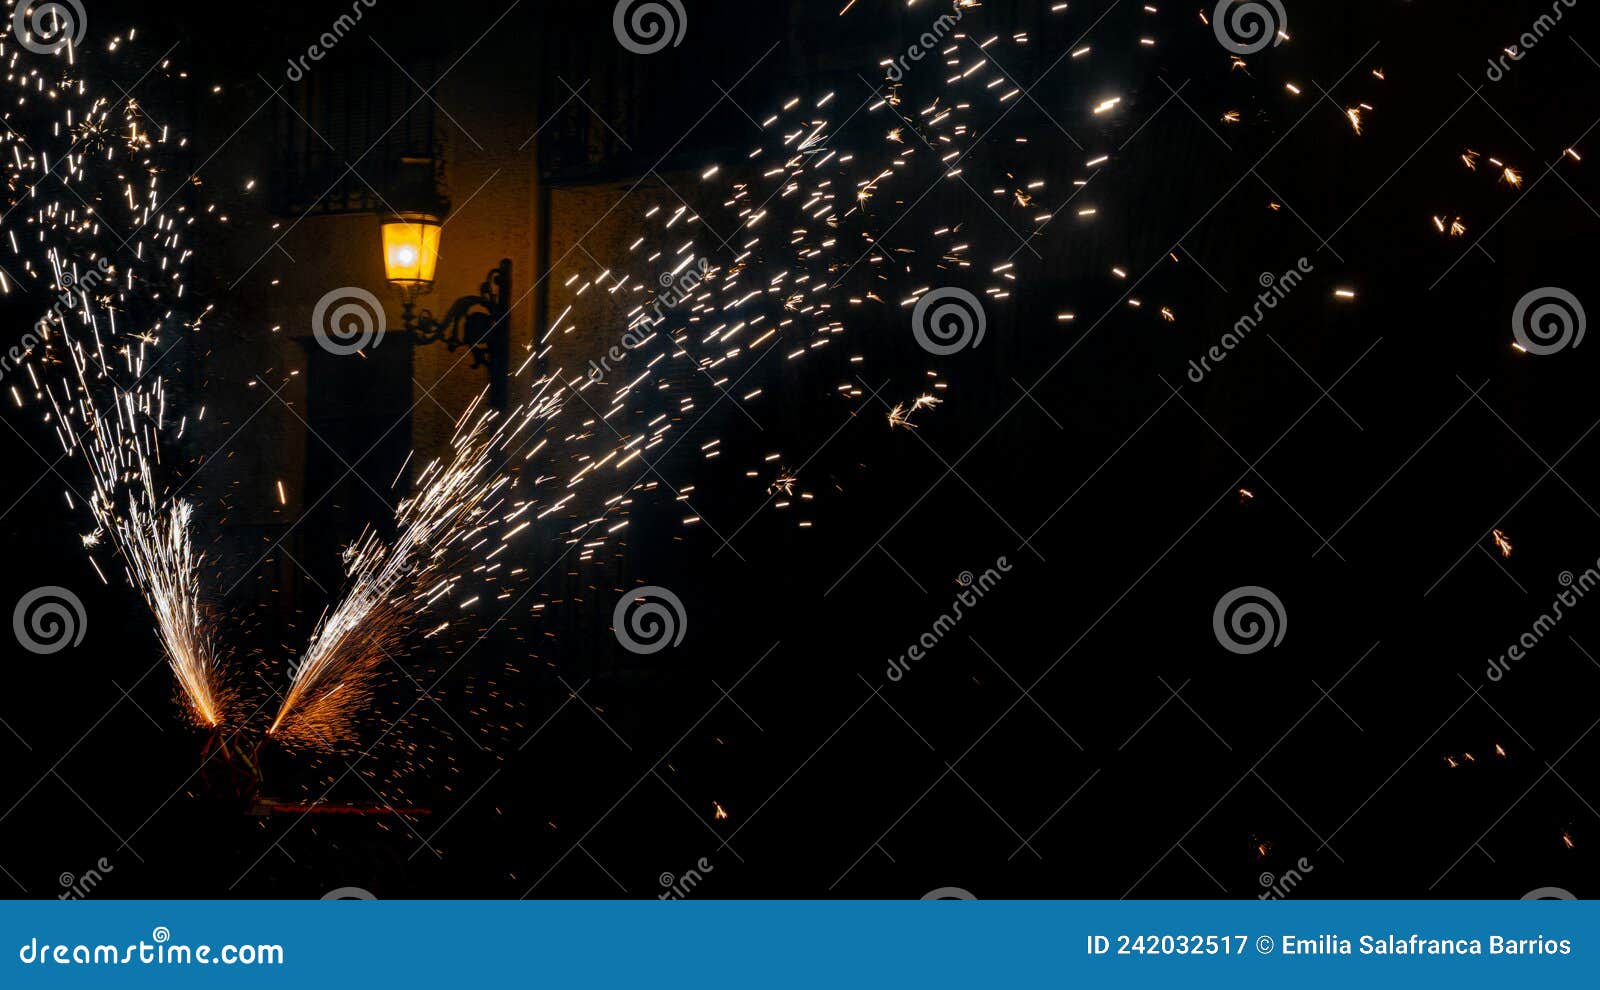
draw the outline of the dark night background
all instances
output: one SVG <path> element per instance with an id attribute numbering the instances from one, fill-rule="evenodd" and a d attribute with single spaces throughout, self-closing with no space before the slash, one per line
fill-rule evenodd
<path id="1" fill-rule="evenodd" d="M 1234 67 L 1193 10 L 1096 1 L 1052 19 L 1045 3 L 990 2 L 972 14 L 974 36 L 1030 29 L 1032 58 L 1006 66 L 1027 87 L 1085 30 L 1103 58 L 1091 72 L 1057 70 L 972 154 L 972 184 L 984 194 L 1006 170 L 1072 178 L 1085 158 L 1059 128 L 1120 152 L 1095 186 L 1096 222 L 1047 228 L 977 350 L 935 359 L 917 349 L 897 305 L 855 316 L 836 364 L 766 365 L 752 377 L 770 391 L 750 420 L 723 403 L 662 467 L 712 526 L 685 529 L 671 493 L 640 494 L 625 541 L 590 563 L 561 559 L 537 589 L 543 611 L 502 624 L 431 692 L 403 733 L 428 762 L 419 772 L 390 744 L 369 758 L 425 815 L 251 817 L 209 795 L 195 774 L 205 740 L 180 722 L 144 609 L 121 579 L 102 586 L 77 541 L 89 524 L 61 496 L 75 474 L 32 408 L 7 407 L 0 523 L 6 607 L 43 583 L 78 592 L 90 618 L 82 646 L 43 658 L 6 644 L 0 703 L 0 888 L 17 897 L 58 896 L 61 876 L 112 863 L 94 897 L 312 897 L 353 885 L 383 898 L 651 897 L 705 859 L 698 897 L 913 897 L 954 885 L 982 898 L 1257 897 L 1265 874 L 1304 873 L 1292 897 L 1519 897 L 1536 887 L 1599 890 L 1600 602 L 1586 601 L 1498 684 L 1484 670 L 1551 605 L 1560 576 L 1600 560 L 1596 342 L 1540 358 L 1511 349 L 1511 310 L 1533 288 L 1563 286 L 1593 310 L 1600 143 L 1600 31 L 1581 3 L 1499 83 L 1485 80 L 1487 61 L 1552 5 L 1532 2 L 1286 2 L 1293 42 Z M 923 23 L 891 2 L 841 20 L 836 4 L 691 1 L 684 47 L 646 59 L 619 52 L 606 4 L 461 2 L 447 10 L 380 3 L 339 51 L 425 52 L 446 66 L 487 29 L 494 39 L 465 62 L 486 83 L 444 107 L 525 135 L 542 125 L 538 181 L 557 191 L 736 159 L 752 144 L 751 120 L 793 93 L 861 87 L 853 54 L 903 51 Z M 211 559 L 223 579 L 242 679 L 277 678 L 337 584 L 336 550 L 384 508 L 339 495 L 293 533 L 292 559 L 260 552 L 280 531 L 237 521 L 295 455 L 253 403 L 185 448 Z M 191 72 L 151 87 L 149 110 L 195 138 L 182 168 L 234 189 L 247 168 L 273 184 L 255 211 L 286 218 L 277 110 L 253 113 L 338 5 L 249 12 L 183 3 L 89 5 L 90 31 L 140 24 L 140 44 Z M 256 373 L 227 363 L 267 289 L 238 278 L 229 245 L 248 263 L 270 243 L 242 206 L 238 228 L 196 232 L 195 302 L 218 307 L 204 338 L 173 359 L 174 388 L 190 403 L 230 401 Z M 367 451 L 398 384 L 403 414 L 417 370 L 369 362 L 310 397 L 346 458 Z M 622 651 L 609 629 L 612 605 L 638 583 L 669 586 L 685 600 L 689 633 L 681 646 L 645 658 Z M 1271 588 L 1289 615 L 1282 646 L 1242 658 L 1219 646 L 1210 621 L 1218 598 L 1244 584 Z M 1315 271 L 1203 385 L 1186 368 L 1253 304 L 1261 272 L 1283 273 L 1304 257 Z M 957 222 L 971 241 L 1017 244 L 979 197 L 951 183 L 911 208 L 899 239 Z M 961 572 L 982 572 L 1003 556 L 1013 569 L 908 676 L 890 683 L 886 667 L 950 608 Z M 769 509 L 745 470 L 779 449 L 818 497 L 810 530 Z M 884 404 L 837 394 L 855 373 L 843 352 L 870 354 L 861 380 L 891 405 L 920 393 L 931 369 L 950 389 L 914 432 L 887 430 Z M 349 752 L 316 765 L 269 753 L 267 785 L 292 798 L 346 768 Z M 571 124 L 561 80 L 586 79 L 628 147 Z M 1520 192 L 1460 164 L 1466 148 L 1518 165 Z M 385 485 L 410 444 L 398 441 L 358 467 Z M 1125 100 L 1112 124 L 1088 118 L 1106 77 Z M 460 651 L 408 656 L 424 685 Z M 927 278 L 888 272 L 880 291 L 893 304 Z M 1439 237 L 1430 216 L 1462 216 L 1465 238 Z M 307 497 L 344 481 L 308 465 Z M 389 704 L 411 706 L 418 687 L 396 677 Z M 689 455 L 716 436 L 727 451 L 714 463 Z M 1342 108 L 1371 103 L 1357 138 Z M 570 548 L 551 539 L 539 571 Z M 372 799 L 350 779 L 336 798 Z M 373 242 L 324 248 L 376 255 Z M 1161 43 L 1133 58 L 1141 32 Z M 1516 544 L 1501 560 L 1492 531 Z"/>

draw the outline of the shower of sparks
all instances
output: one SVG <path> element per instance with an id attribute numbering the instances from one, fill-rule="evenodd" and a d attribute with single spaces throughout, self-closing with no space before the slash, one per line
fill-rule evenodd
<path id="1" fill-rule="evenodd" d="M 494 599 L 514 597 L 499 562 L 505 541 L 534 527 L 541 539 L 576 548 L 578 562 L 590 561 L 627 526 L 633 492 L 665 487 L 687 510 L 682 525 L 700 524 L 693 485 L 675 485 L 654 466 L 675 445 L 671 430 L 700 418 L 692 391 L 673 398 L 685 381 L 696 382 L 747 408 L 759 404 L 768 389 L 739 382 L 770 354 L 794 363 L 834 351 L 854 308 L 914 305 L 926 287 L 887 296 L 893 270 L 912 271 L 911 247 L 881 241 L 895 227 L 895 197 L 916 198 L 913 186 L 959 178 L 968 167 L 958 164 L 986 130 L 980 115 L 1003 119 L 1018 94 L 999 67 L 1002 46 L 1028 47 L 1027 32 L 982 38 L 956 30 L 942 53 L 955 74 L 942 80 L 932 59 L 914 84 L 890 74 L 856 107 L 828 92 L 784 97 L 760 125 L 761 139 L 740 166 L 710 161 L 691 172 L 716 215 L 668 193 L 643 207 L 626 263 L 588 268 L 580 263 L 549 277 L 566 301 L 552 301 L 549 325 L 538 327 L 526 364 L 548 359 L 560 339 L 578 331 L 584 304 L 606 303 L 626 326 L 625 351 L 583 373 L 548 376 L 572 425 L 555 429 L 556 410 L 513 414 L 492 430 L 481 423 L 459 429 L 449 461 L 418 479 L 416 496 L 401 506 L 392 545 L 366 533 L 346 554 L 346 589 L 321 619 L 292 676 L 270 731 L 275 738 L 318 749 L 350 740 L 375 676 L 416 632 L 438 635 L 449 624 L 421 618 L 460 592 L 457 609 L 480 600 L 464 583 L 474 573 L 495 585 Z M 1019 280 L 1013 245 L 972 243 L 957 225 L 936 232 L 927 277 L 968 270 L 992 272 L 989 301 L 1003 303 Z M 1039 235 L 1111 155 L 1099 154 L 1058 193 L 1047 175 L 1006 173 L 994 188 L 1021 228 Z M 556 472 L 513 475 L 490 467 L 485 450 L 529 447 Z M 774 512 L 814 501 L 791 471 L 765 483 Z M 912 417 L 944 401 L 929 392 L 889 414 L 890 427 L 914 428 Z M 859 116 L 862 132 L 882 143 L 857 148 L 839 129 Z M 1088 109 L 1094 117 L 1113 117 L 1125 98 L 1107 93 Z M 719 438 L 698 445 L 705 461 L 722 455 Z M 462 572 L 481 555 L 458 550 L 493 546 L 484 565 Z M 840 398 L 861 400 L 858 381 L 839 386 Z M 978 4 L 961 3 L 964 18 L 978 14 Z M 1174 320 L 1171 307 L 1156 307 L 1161 319 Z M 998 255 L 980 267 L 979 250 Z M 1146 33 L 1129 42 L 1150 49 Z M 1072 54 L 1088 68 L 1086 47 Z M 771 479 L 770 468 L 746 476 Z M 790 523 L 810 530 L 810 517 Z"/>
<path id="2" fill-rule="evenodd" d="M 163 503 L 155 491 L 148 456 L 140 450 L 141 439 L 121 435 L 114 420 L 92 419 L 85 453 L 93 470 L 95 492 L 89 506 L 105 532 L 110 532 L 126 563 L 130 579 L 143 596 L 156 619 L 156 630 L 170 667 L 194 715 L 204 726 L 215 727 L 223 721 L 230 693 L 223 685 L 215 643 L 215 620 L 201 598 L 200 561 L 191 540 L 192 505 L 182 500 Z M 117 506 L 117 489 L 130 471 L 138 473 L 121 506 Z"/>
<path id="3" fill-rule="evenodd" d="M 859 108 L 829 93 L 788 96 L 759 124 L 763 137 L 739 167 L 710 161 L 695 172 L 710 201 L 722 189 L 719 215 L 710 217 L 674 194 L 645 207 L 627 265 L 552 273 L 551 280 L 569 301 L 552 303 L 553 320 L 537 329 L 524 366 L 549 358 L 559 339 L 579 330 L 580 298 L 614 300 L 628 328 L 623 358 L 588 374 L 552 374 L 543 382 L 580 423 L 554 430 L 558 404 L 554 397 L 492 423 L 462 418 L 447 460 L 425 470 L 398 511 L 393 543 L 366 532 L 346 553 L 346 589 L 324 614 L 292 675 L 270 732 L 279 739 L 317 749 L 347 741 L 371 694 L 373 677 L 415 634 L 440 635 L 450 622 L 422 619 L 461 592 L 458 610 L 481 599 L 465 582 L 473 574 L 497 585 L 493 598 L 511 597 L 500 559 L 510 540 L 533 527 L 543 539 L 576 548 L 578 562 L 592 560 L 627 524 L 633 492 L 663 486 L 690 510 L 682 525 L 699 524 L 692 485 L 673 486 L 653 461 L 676 446 L 668 432 L 698 415 L 693 393 L 670 399 L 683 381 L 700 382 L 734 403 L 754 407 L 768 390 L 736 384 L 770 353 L 794 363 L 832 350 L 855 306 L 911 306 L 928 288 L 891 293 L 895 278 L 913 279 L 913 244 L 884 242 L 897 224 L 896 199 L 916 200 L 924 182 L 960 179 L 983 163 L 964 161 L 1021 93 L 1000 68 L 1007 45 L 1020 58 L 1032 40 L 1027 32 L 969 33 L 963 23 L 943 48 L 944 75 L 931 59 L 914 81 L 891 72 Z M 1007 172 L 994 186 L 1017 228 L 1038 238 L 1112 157 L 1093 153 L 1075 176 L 1026 175 Z M 992 306 L 1008 301 L 1020 277 L 1011 245 L 975 243 L 957 224 L 932 232 L 937 246 L 922 277 L 946 282 L 951 272 L 992 272 L 985 295 Z M 492 464 L 491 454 L 517 449 L 556 470 L 515 475 Z M 890 428 L 915 429 L 913 417 L 945 400 L 925 393 L 889 412 Z M 1125 97 L 1106 93 L 1084 109 L 1113 127 Z M 881 145 L 856 147 L 839 130 L 858 114 Z M 768 492 L 808 502 L 814 499 L 786 470 Z M 1090 46 L 1071 51 L 1073 65 L 1092 70 Z M 719 438 L 698 445 L 705 461 L 722 455 Z M 838 387 L 841 398 L 859 401 L 862 388 L 853 380 Z M 1173 307 L 1157 304 L 1148 311 L 1165 323 L 1177 320 Z M 1154 47 L 1150 31 L 1127 39 L 1136 51 Z M 983 15 L 979 4 L 958 3 L 964 19 Z M 1098 212 L 1094 206 L 1072 206 L 1080 219 Z"/>
<path id="4" fill-rule="evenodd" d="M 768 488 L 768 493 L 773 495 L 780 494 L 792 496 L 794 492 L 794 487 L 799 479 L 785 468 L 771 483 Z"/>
<path id="5" fill-rule="evenodd" d="M 925 394 L 913 400 L 909 406 L 899 402 L 888 412 L 888 423 L 891 429 L 896 428 L 915 429 L 916 425 L 911 418 L 915 413 L 923 409 L 932 408 L 940 404 L 943 400 L 931 395 Z"/>
<path id="6" fill-rule="evenodd" d="M 82 63 L 93 53 L 69 45 L 31 65 L 24 51 L 10 52 L 8 81 L 20 91 L 1 137 L 9 192 L 0 232 L 12 255 L 0 283 L 8 295 L 17 283 L 46 290 L 55 303 L 23 337 L 21 350 L 32 392 L 66 454 L 87 466 L 92 487 L 86 496 L 71 487 L 67 503 L 87 509 L 97 527 L 81 539 L 98 574 L 105 575 L 93 552 L 107 545 L 122 559 L 126 575 L 152 612 L 157 637 L 190 716 L 201 725 L 216 727 L 226 718 L 230 694 L 221 677 L 214 616 L 201 595 L 201 558 L 192 545 L 193 504 L 171 496 L 159 477 L 162 435 L 173 429 L 159 363 L 186 329 L 171 308 L 185 293 L 187 207 L 161 186 L 159 158 L 176 145 L 133 98 L 114 99 L 91 92 Z M 105 45 L 107 59 L 132 36 Z M 13 384 L 10 396 L 21 406 L 24 394 Z"/>
<path id="7" fill-rule="evenodd" d="M 453 592 L 461 579 L 457 569 L 462 559 L 485 548 L 490 517 L 503 506 L 510 476 L 495 470 L 495 463 L 520 428 L 548 419 L 560 408 L 555 396 L 543 397 L 505 417 L 481 408 L 484 397 L 481 393 L 457 422 L 448 460 L 434 460 L 419 474 L 416 494 L 402 501 L 396 512 L 397 538 L 386 544 L 370 528 L 344 551 L 348 588 L 340 602 L 319 621 L 268 732 L 281 740 L 315 749 L 329 749 L 352 738 L 357 718 L 370 700 L 372 675 L 399 652 L 423 614 Z M 506 550 L 508 535 L 484 559 L 492 560 Z M 524 513 L 527 506 L 507 514 L 506 522 Z M 433 627 L 434 635 L 448 627 L 448 620 Z"/>
<path id="8" fill-rule="evenodd" d="M 639 232 L 622 265 L 577 262 L 551 275 L 553 320 L 537 328 L 514 385 L 535 397 L 500 415 L 474 402 L 459 419 L 448 452 L 419 472 L 397 510 L 391 541 L 368 529 L 345 550 L 345 587 L 321 617 L 291 676 L 268 732 L 289 745 L 323 750 L 354 739 L 381 670 L 406 651 L 408 640 L 442 635 L 455 615 L 482 600 L 511 598 L 525 567 L 503 567 L 519 538 L 534 544 L 527 558 L 561 545 L 589 562 L 627 527 L 635 493 L 664 489 L 684 505 L 683 526 L 700 524 L 693 484 L 675 485 L 655 467 L 701 417 L 689 381 L 748 411 L 774 392 L 745 377 L 771 354 L 789 363 L 827 360 L 847 335 L 852 311 L 908 309 L 934 285 L 969 279 L 993 307 L 1027 285 L 1013 238 L 984 239 L 954 221 L 911 232 L 901 204 L 920 201 L 929 186 L 971 184 L 1028 246 L 1048 232 L 1092 231 L 1102 206 L 1076 199 L 1116 157 L 1113 140 L 1139 103 L 1096 84 L 1077 112 L 1096 131 L 1082 157 L 1028 156 L 1027 173 L 989 165 L 984 145 L 1041 143 L 1023 127 L 997 132 L 1022 91 L 999 66 L 1028 61 L 1029 32 L 968 30 L 987 13 L 975 0 L 955 0 L 963 20 L 935 57 L 911 67 L 883 58 L 884 79 L 858 105 L 833 91 L 782 96 L 758 125 L 762 136 L 746 157 L 696 168 L 706 215 L 670 190 L 639 211 Z M 12 210 L 28 203 L 26 248 L 9 239 L 23 278 L 69 295 L 27 368 L 66 450 L 83 456 L 95 483 L 85 549 L 113 546 L 155 617 L 158 637 L 190 710 L 204 724 L 217 725 L 229 713 L 213 619 L 202 598 L 202 558 L 191 549 L 195 510 L 157 479 L 162 431 L 177 429 L 156 366 L 169 339 L 196 326 L 130 316 L 132 302 L 182 298 L 189 251 L 180 234 L 197 218 L 160 192 L 147 156 L 174 141 L 130 99 L 91 98 L 77 79 L 48 80 L 52 73 L 15 67 L 10 78 L 26 97 L 59 103 L 67 149 L 42 154 L 53 134 L 7 134 Z M 120 156 L 129 178 L 109 201 L 125 209 L 130 248 L 104 283 L 84 289 L 83 270 L 106 218 L 72 196 L 41 194 L 52 171 L 82 180 L 86 168 Z M 548 358 L 596 299 L 607 300 L 627 332 L 625 354 L 589 372 L 537 374 L 530 387 L 522 372 Z M 788 469 L 745 472 L 772 495 L 813 499 Z M 1146 281 L 1147 301 L 1129 299 L 1130 317 L 1176 323 L 1176 310 Z M 912 417 L 946 400 L 927 392 L 888 411 L 889 429 L 917 429 Z M 1212 107 L 1225 123 L 1247 130 L 1271 115 Z M 854 357 L 848 379 L 829 389 L 856 404 L 864 397 Z M 1091 73 L 1101 45 L 1074 48 L 1066 65 Z M 1375 106 L 1364 101 L 1343 112 L 1357 136 Z M 719 437 L 685 445 L 710 462 L 724 453 Z M 1462 219 L 1447 213 L 1432 220 L 1450 238 L 1466 234 Z M 1156 48 L 1153 29 L 1123 39 L 1135 54 Z M 1521 173 L 1491 158 L 1499 180 L 1519 188 Z M 47 245 L 42 261 L 25 256 L 31 237 Z M 868 5 L 844 0 L 838 16 L 861 15 Z M 1286 102 L 1301 95 L 1297 83 L 1272 88 Z M 1216 54 L 1253 81 L 1244 59 Z M 283 480 L 271 486 L 280 506 L 291 500 Z M 1466 150 L 1460 160 L 1475 173 L 1480 153 Z M 1336 287 L 1336 302 L 1355 301 L 1354 289 Z M 1118 293 L 1130 269 L 1111 268 Z M 211 205 L 203 213 L 219 224 L 228 216 Z M 72 375 L 41 381 L 66 362 Z M 255 181 L 212 184 L 250 191 Z M 1067 210 L 1076 223 L 1051 226 Z M 1386 81 L 1375 68 L 1365 86 Z"/>

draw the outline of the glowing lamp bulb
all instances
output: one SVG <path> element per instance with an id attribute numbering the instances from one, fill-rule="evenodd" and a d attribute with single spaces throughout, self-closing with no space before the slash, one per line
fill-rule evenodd
<path id="1" fill-rule="evenodd" d="M 442 225 L 439 218 L 430 214 L 404 213 L 386 219 L 381 227 L 386 279 L 409 295 L 427 294 L 432 289 L 438 257 Z"/>

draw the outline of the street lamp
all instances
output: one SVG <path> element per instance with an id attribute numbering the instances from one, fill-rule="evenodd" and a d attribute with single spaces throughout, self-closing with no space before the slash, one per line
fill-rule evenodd
<path id="1" fill-rule="evenodd" d="M 416 299 L 433 291 L 442 233 L 442 219 L 434 213 L 400 212 L 384 217 L 380 227 L 386 279 L 400 292 L 405 333 L 414 347 L 442 341 L 452 353 L 465 347 L 471 350 L 474 366 L 489 369 L 491 405 L 503 410 L 509 406 L 509 298 L 511 290 L 511 262 L 506 258 L 488 273 L 477 294 L 456 299 L 439 319 L 426 309 L 415 310 Z"/>
<path id="2" fill-rule="evenodd" d="M 400 289 L 403 298 L 409 301 L 432 291 L 443 224 L 439 217 L 424 213 L 399 213 L 386 218 L 381 227 L 386 279 Z"/>

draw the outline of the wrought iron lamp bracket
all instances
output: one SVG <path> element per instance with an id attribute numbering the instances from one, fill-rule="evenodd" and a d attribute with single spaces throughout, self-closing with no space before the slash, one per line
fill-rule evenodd
<path id="1" fill-rule="evenodd" d="M 511 261 L 504 260 L 495 268 L 490 270 L 480 287 L 478 295 L 461 297 L 453 302 L 441 318 L 436 318 L 429 309 L 416 310 L 414 295 L 403 299 L 403 321 L 408 338 L 415 347 L 440 342 L 444 343 L 452 353 L 465 348 L 471 350 L 474 367 L 490 367 L 494 357 L 494 337 L 507 332 Z"/>

